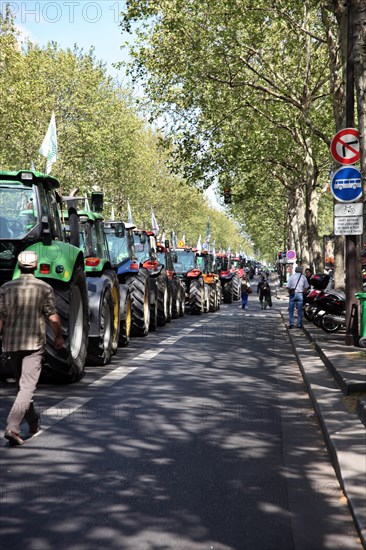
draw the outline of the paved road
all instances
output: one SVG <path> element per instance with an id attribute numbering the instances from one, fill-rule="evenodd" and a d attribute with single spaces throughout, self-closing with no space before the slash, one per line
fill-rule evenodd
<path id="1" fill-rule="evenodd" d="M 186 316 L 144 339 L 133 339 L 129 348 L 120 351 L 109 367 L 89 369 L 82 383 L 68 386 L 40 386 L 36 401 L 42 406 L 44 431 L 21 447 L 12 449 L 1 443 L 1 546 L 18 550 L 86 550 L 102 548 L 124 550 L 308 550 L 361 548 L 349 511 L 330 463 L 326 448 L 275 303 L 272 311 L 260 311 L 256 296 L 251 295 L 249 311 L 241 311 L 238 304 L 224 305 L 218 313 L 197 318 Z M 1 383 L 1 421 L 3 425 L 15 391 L 14 385 Z"/>

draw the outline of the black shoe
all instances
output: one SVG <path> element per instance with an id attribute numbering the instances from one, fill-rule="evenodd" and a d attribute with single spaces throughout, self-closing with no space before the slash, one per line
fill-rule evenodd
<path id="1" fill-rule="evenodd" d="M 293 329 L 294 327 L 294 325 L 288 325 L 288 329 Z"/>
<path id="2" fill-rule="evenodd" d="M 24 440 L 21 438 L 19 434 L 10 430 L 6 430 L 4 434 L 4 436 L 9 442 L 11 446 L 16 446 L 24 444 Z"/>
<path id="3" fill-rule="evenodd" d="M 297 328 L 302 328 L 304 326 L 301 325 L 297 325 Z"/>

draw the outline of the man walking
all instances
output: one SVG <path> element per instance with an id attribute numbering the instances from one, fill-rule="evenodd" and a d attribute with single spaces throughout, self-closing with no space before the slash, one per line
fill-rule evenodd
<path id="1" fill-rule="evenodd" d="M 0 330 L 3 340 L 3 350 L 7 355 L 14 370 L 19 389 L 16 399 L 7 419 L 7 425 L 4 436 L 12 446 L 21 445 L 25 442 L 20 435 L 20 424 L 24 418 L 28 424 L 30 435 L 37 433 L 40 428 L 40 418 L 34 407 L 33 398 L 38 381 L 40 376 L 46 341 L 46 319 L 48 319 L 55 338 L 55 349 L 61 349 L 64 343 L 61 332 L 61 322 L 56 310 L 54 291 L 50 285 L 38 279 L 34 275 L 38 262 L 37 254 L 32 251 L 22 251 L 18 257 L 18 263 L 21 274 L 19 278 L 6 283 L 0 288 Z"/>
<path id="2" fill-rule="evenodd" d="M 289 324 L 288 328 L 294 328 L 294 313 L 295 307 L 297 310 L 297 328 L 302 328 L 302 316 L 303 298 L 303 294 L 304 290 L 308 288 L 309 284 L 306 278 L 302 273 L 304 269 L 300 266 L 295 268 L 295 273 L 290 277 L 288 281 L 287 286 L 289 297 Z"/>

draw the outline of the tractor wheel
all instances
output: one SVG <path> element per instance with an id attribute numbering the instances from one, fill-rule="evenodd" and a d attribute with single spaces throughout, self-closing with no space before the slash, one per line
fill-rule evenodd
<path id="1" fill-rule="evenodd" d="M 209 311 L 211 312 L 215 312 L 217 309 L 217 295 L 216 288 L 214 287 L 210 287 L 210 292 Z"/>
<path id="2" fill-rule="evenodd" d="M 228 281 L 225 281 L 223 285 L 223 299 L 224 303 L 232 303 L 233 301 L 233 287 L 232 280 Z"/>
<path id="3" fill-rule="evenodd" d="M 216 288 L 217 304 L 217 311 L 220 310 L 222 297 L 221 290 L 221 284 L 218 284 Z"/>
<path id="4" fill-rule="evenodd" d="M 233 300 L 236 301 L 240 300 L 241 296 L 241 283 L 240 279 L 236 274 L 233 278 L 232 282 L 233 290 Z"/>
<path id="5" fill-rule="evenodd" d="M 173 317 L 173 283 L 168 279 L 167 278 L 168 298 L 168 308 L 167 323 L 170 323 Z"/>
<path id="6" fill-rule="evenodd" d="M 164 326 L 167 322 L 169 306 L 169 293 L 166 276 L 162 274 L 157 278 L 156 285 L 157 302 L 158 320 L 158 326 Z"/>
<path id="7" fill-rule="evenodd" d="M 186 305 L 185 298 L 185 291 L 183 287 L 181 287 L 179 292 L 180 296 L 179 316 L 179 317 L 183 317 L 185 313 L 185 303 Z"/>
<path id="8" fill-rule="evenodd" d="M 77 264 L 74 269 L 73 275 L 70 283 L 48 280 L 47 282 L 52 285 L 55 295 L 57 312 L 61 318 L 62 332 L 65 342 L 64 347 L 60 350 L 54 349 L 54 334 L 47 324 L 47 335 L 45 375 L 54 381 L 64 383 L 77 381 L 81 379 L 84 372 L 88 341 L 88 326 L 89 320 L 87 287 L 85 274 L 81 264 Z"/>
<path id="9" fill-rule="evenodd" d="M 199 278 L 200 279 L 194 279 L 190 282 L 189 289 L 189 298 L 190 314 L 201 315 L 204 313 L 204 298 L 205 300 L 204 291 L 204 286 L 203 279 Z"/>
<path id="10" fill-rule="evenodd" d="M 130 288 L 130 292 L 132 296 L 132 311 L 131 334 L 133 336 L 145 336 L 149 333 L 150 315 L 150 283 L 148 274 L 144 270 L 140 270 L 136 276 L 127 278 L 126 281 Z"/>
<path id="11" fill-rule="evenodd" d="M 158 323 L 158 306 L 156 296 L 154 301 L 150 306 L 150 318 L 149 331 L 154 333 L 157 329 Z"/>
<path id="12" fill-rule="evenodd" d="M 211 294 L 211 289 L 210 285 L 206 284 L 204 284 L 204 313 L 208 313 L 209 311 L 210 302 Z"/>
<path id="13" fill-rule="evenodd" d="M 116 273 L 112 270 L 105 270 L 104 275 L 111 281 L 113 306 L 113 313 L 112 336 L 112 349 L 114 355 L 116 353 L 119 345 L 120 323 L 120 294 L 118 278 Z"/>
<path id="14" fill-rule="evenodd" d="M 87 364 L 95 366 L 100 365 L 105 365 L 109 363 L 111 359 L 113 351 L 113 314 L 114 306 L 113 302 L 112 291 L 110 287 L 107 287 L 102 297 L 100 308 L 100 328 L 99 335 L 95 337 L 89 337 L 88 351 L 87 356 Z"/>
<path id="15" fill-rule="evenodd" d="M 177 319 L 180 315 L 181 301 L 181 288 L 179 282 L 173 280 L 172 285 L 172 317 L 173 319 Z"/>
<path id="16" fill-rule="evenodd" d="M 121 315 L 120 328 L 118 345 L 121 347 L 126 347 L 129 343 L 131 331 L 132 317 L 132 301 L 131 296 L 129 292 L 127 292 L 126 297 L 124 304 L 124 308 L 123 315 Z"/>

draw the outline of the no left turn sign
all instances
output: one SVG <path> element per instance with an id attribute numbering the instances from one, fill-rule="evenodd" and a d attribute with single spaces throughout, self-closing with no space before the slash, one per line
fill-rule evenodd
<path id="1" fill-rule="evenodd" d="M 356 163 L 360 159 L 359 142 L 359 134 L 357 130 L 353 128 L 345 128 L 337 133 L 334 137 L 331 143 L 331 152 L 334 159 L 339 163 L 343 165 L 347 165 Z"/>

